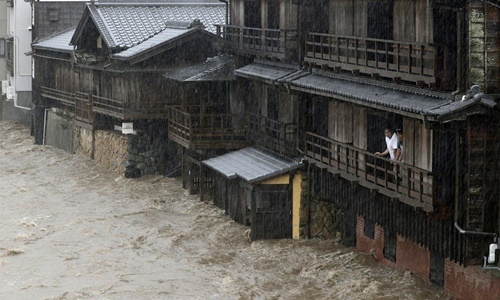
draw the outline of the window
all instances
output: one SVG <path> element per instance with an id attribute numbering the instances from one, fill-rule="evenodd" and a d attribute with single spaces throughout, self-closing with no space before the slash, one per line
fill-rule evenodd
<path id="1" fill-rule="evenodd" d="M 57 8 L 50 8 L 52 9 L 48 9 L 48 20 L 51 22 L 58 22 L 59 20 L 59 11 L 61 11 Z"/>
<path id="2" fill-rule="evenodd" d="M 6 51 L 5 44 L 6 46 L 5 40 L 4 38 L 0 38 L 0 57 L 4 57 L 6 53 Z"/>

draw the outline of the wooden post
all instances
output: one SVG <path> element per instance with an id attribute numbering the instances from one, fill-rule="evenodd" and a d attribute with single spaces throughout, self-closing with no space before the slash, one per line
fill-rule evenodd
<path id="1" fill-rule="evenodd" d="M 199 179 L 199 183 L 200 201 L 204 202 L 204 170 L 203 165 L 200 160 L 200 167 L 199 165 L 200 170 Z"/>

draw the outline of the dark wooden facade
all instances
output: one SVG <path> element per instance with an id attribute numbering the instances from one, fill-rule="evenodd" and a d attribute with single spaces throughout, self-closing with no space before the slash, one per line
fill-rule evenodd
<path id="1" fill-rule="evenodd" d="M 445 119 L 430 121 L 421 115 L 398 109 L 398 103 L 376 105 L 330 94 L 321 87 L 314 89 L 303 88 L 290 91 L 286 82 L 280 92 L 279 83 L 263 80 L 258 75 L 238 85 L 245 86 L 245 92 L 238 93 L 239 88 L 233 85 L 234 95 L 231 102 L 244 101 L 249 110 L 255 109 L 255 115 L 268 117 L 267 105 L 262 102 L 269 99 L 269 89 L 281 93 L 279 103 L 290 101 L 297 104 L 282 108 L 290 112 L 292 123 L 296 125 L 297 147 L 311 167 L 314 179 L 312 192 L 338 204 L 350 215 L 360 215 L 383 226 L 385 230 L 404 236 L 418 244 L 429 248 L 433 256 L 444 256 L 465 265 L 481 263 L 488 244 L 499 230 L 499 191 L 494 187 L 498 181 L 498 147 L 487 148 L 487 144 L 496 144 L 498 128 L 497 108 L 478 110 L 472 107 L 457 111 Z M 313 71 L 331 72 L 346 80 L 422 94 L 458 100 L 472 84 L 479 84 L 488 98 L 498 101 L 499 77 L 497 55 L 499 37 L 494 30 L 500 14 L 495 6 L 478 1 L 469 4 L 446 1 L 431 4 L 424 1 L 385 1 L 381 2 L 328 0 L 314 1 L 254 1 L 232 0 L 231 5 L 231 20 L 229 25 L 219 25 L 218 32 L 226 41 L 226 50 L 241 56 L 298 64 Z M 404 162 L 395 162 L 373 154 L 385 148 L 383 129 L 387 127 L 404 129 Z M 290 33 L 296 38 L 297 48 L 293 55 L 285 55 Z M 273 23 L 269 19 L 277 5 L 281 12 Z M 294 155 L 288 149 L 284 155 Z"/>

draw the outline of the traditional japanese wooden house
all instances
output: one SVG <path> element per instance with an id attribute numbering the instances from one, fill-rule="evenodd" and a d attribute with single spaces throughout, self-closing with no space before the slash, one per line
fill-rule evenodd
<path id="1" fill-rule="evenodd" d="M 35 65 L 42 67 L 35 69 L 36 102 L 37 108 L 35 127 L 39 129 L 35 139 L 41 143 L 44 138 L 44 112 L 54 106 L 71 117 L 76 125 L 75 133 L 78 137 L 76 143 L 84 144 L 87 139 L 92 139 L 90 155 L 94 157 L 98 151 L 104 161 L 108 147 L 94 141 L 96 129 L 111 132 L 133 125 L 131 132 L 137 135 L 125 138 L 125 149 L 115 150 L 119 153 L 115 167 L 122 166 L 125 159 L 131 169 L 138 167 L 142 174 L 158 172 L 166 174 L 176 170 L 178 163 L 175 158 L 178 154 L 177 147 L 167 139 L 169 106 L 192 102 L 191 97 L 198 97 L 190 85 L 179 85 L 176 81 L 163 76 L 168 69 L 180 66 L 201 63 L 217 54 L 215 28 L 210 24 L 224 22 L 225 8 L 223 4 L 200 3 L 196 4 L 138 4 L 88 3 L 76 28 L 37 42 L 33 46 Z M 123 140 L 118 135 L 115 140 Z"/>
<path id="2" fill-rule="evenodd" d="M 278 1 L 268 0 L 254 1 L 232 0 L 230 25 L 218 25 L 218 34 L 226 40 L 226 50 L 238 56 L 254 58 L 253 62 L 236 70 L 235 75 L 246 80 L 232 84 L 236 98 L 246 99 L 245 106 L 264 116 L 289 115 L 296 125 L 297 147 L 307 165 L 303 182 L 308 184 L 307 193 L 303 193 L 300 206 L 304 216 L 301 237 L 322 236 L 311 228 L 321 227 L 314 223 L 321 207 L 341 209 L 343 217 L 343 242 L 364 251 L 374 249 L 377 259 L 387 264 L 408 269 L 429 281 L 442 285 L 455 297 L 460 298 L 465 294 L 490 298 L 498 292 L 499 280 L 486 271 L 470 282 L 460 281 L 477 264 L 489 268 L 484 257 L 488 252 L 488 245 L 498 243 L 497 237 L 500 231 L 498 183 L 499 179 L 499 126 L 497 102 L 499 98 L 498 22 L 499 16 L 498 6 L 487 1 L 366 1 L 362 0 Z M 404 160 L 396 161 L 373 154 L 385 150 L 384 128 L 402 129 Z M 486 278 L 487 287 L 475 290 L 474 283 Z M 237 85 L 246 86 L 245 93 L 237 94 Z M 282 154 L 293 156 L 293 151 Z"/>
<path id="3" fill-rule="evenodd" d="M 297 172 L 302 166 L 297 148 L 297 136 L 298 96 L 289 94 L 282 83 L 287 78 L 301 73 L 298 61 L 297 45 L 297 6 L 290 1 L 272 1 L 260 3 L 259 1 L 229 1 L 230 24 L 217 24 L 217 34 L 224 38 L 223 49 L 235 57 L 236 63 L 234 73 L 236 80 L 229 82 L 229 108 L 232 114 L 237 115 L 240 123 L 245 128 L 246 140 L 253 146 L 218 156 L 202 161 L 203 177 L 210 177 L 211 186 L 202 191 L 202 196 L 211 195 L 216 205 L 226 210 L 227 214 L 237 221 L 251 226 L 251 238 L 255 239 L 292 237 L 292 199 L 299 199 L 300 191 L 295 184 L 300 176 Z M 298 213 L 295 221 L 298 225 Z"/>

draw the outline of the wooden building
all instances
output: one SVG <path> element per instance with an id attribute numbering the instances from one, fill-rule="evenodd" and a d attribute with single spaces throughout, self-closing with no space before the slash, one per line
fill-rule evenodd
<path id="1" fill-rule="evenodd" d="M 363 251 L 374 250 L 375 257 L 384 264 L 410 270 L 428 281 L 441 285 L 457 299 L 494 298 L 499 292 L 500 282 L 491 272 L 499 269 L 498 259 L 486 260 L 490 244 L 498 244 L 500 205 L 499 91 L 498 24 L 500 17 L 497 6 L 487 1 L 466 1 L 265 0 L 229 0 L 228 7 L 229 23 L 222 17 L 210 33 L 209 21 L 179 19 L 167 13 L 174 4 L 159 6 L 165 14 L 159 23 L 131 25 L 119 22 L 125 18 L 106 18 L 112 15 L 148 11 L 149 5 L 137 6 L 88 4 L 77 28 L 33 44 L 36 69 L 34 93 L 36 136 L 38 143 L 42 140 L 46 108 L 55 107 L 73 117 L 81 136 L 88 129 L 93 133 L 129 123 L 146 134 L 144 149 L 154 150 L 159 146 L 151 141 L 165 140 L 182 154 L 182 171 L 184 187 L 204 198 L 209 197 L 234 220 L 251 226 L 252 239 L 289 237 L 300 238 L 326 237 L 317 227 L 338 228 L 316 222 L 341 223 L 342 242 Z M 374 154 L 385 150 L 384 132 L 386 128 L 403 131 L 403 159 L 397 161 Z M 224 4 L 204 6 L 204 12 L 225 14 Z M 137 158 L 137 154 L 125 153 L 130 158 Z M 326 211 L 329 217 L 317 217 Z"/>
<path id="2" fill-rule="evenodd" d="M 94 139 L 96 130 L 119 133 L 123 126 L 131 126 L 139 138 L 125 138 L 126 148 L 118 165 L 139 166 L 142 174 L 158 171 L 163 174 L 174 172 L 179 166 L 177 148 L 168 138 L 168 126 L 169 108 L 190 103 L 204 91 L 196 93 L 195 89 L 164 76 L 167 70 L 176 67 L 202 63 L 217 54 L 215 29 L 210 23 L 224 21 L 225 9 L 223 4 L 151 4 L 141 5 L 88 3 L 76 27 L 34 43 L 33 48 L 36 68 L 35 73 L 35 138 L 38 143 L 44 142 L 45 114 L 48 108 L 55 108 L 69 116 L 77 127 L 74 132 L 81 140 L 87 137 Z M 106 146 L 97 144 L 93 140 L 89 156 L 94 156 L 97 150 L 105 158 Z M 138 142 L 144 144 L 130 151 Z M 120 136 L 113 136 L 114 140 L 120 140 Z"/>
<path id="3" fill-rule="evenodd" d="M 484 275 L 490 285 L 476 294 L 487 297 L 498 290 L 498 280 L 488 274 L 488 266 L 484 258 L 491 243 L 496 243 L 500 231 L 499 214 L 499 116 L 497 102 L 499 98 L 498 21 L 500 17 L 498 7 L 486 1 L 398 1 L 329 0 L 311 1 L 264 0 L 256 1 L 232 0 L 230 24 L 218 26 L 218 34 L 225 39 L 224 50 L 238 57 L 249 59 L 250 63 L 235 70 L 238 81 L 231 82 L 231 105 L 273 120 L 294 124 L 296 147 L 282 152 L 287 157 L 302 156 L 307 167 L 304 177 L 309 186 L 300 203 L 304 216 L 312 216 L 311 207 L 333 205 L 343 210 L 343 241 L 365 251 L 374 249 L 379 260 L 389 265 L 409 269 L 427 280 L 444 286 L 454 297 L 462 298 L 460 289 L 474 289 L 474 283 L 459 281 L 475 265 L 484 265 Z M 402 129 L 404 138 L 404 161 L 396 161 L 373 154 L 385 149 L 384 128 Z M 312 217 L 306 217 L 301 233 L 301 237 L 311 237 Z M 266 142 L 263 147 L 270 148 L 273 143 Z M 407 251 L 415 251 L 415 256 L 407 255 Z M 415 257 L 424 257 L 415 263 Z"/>

